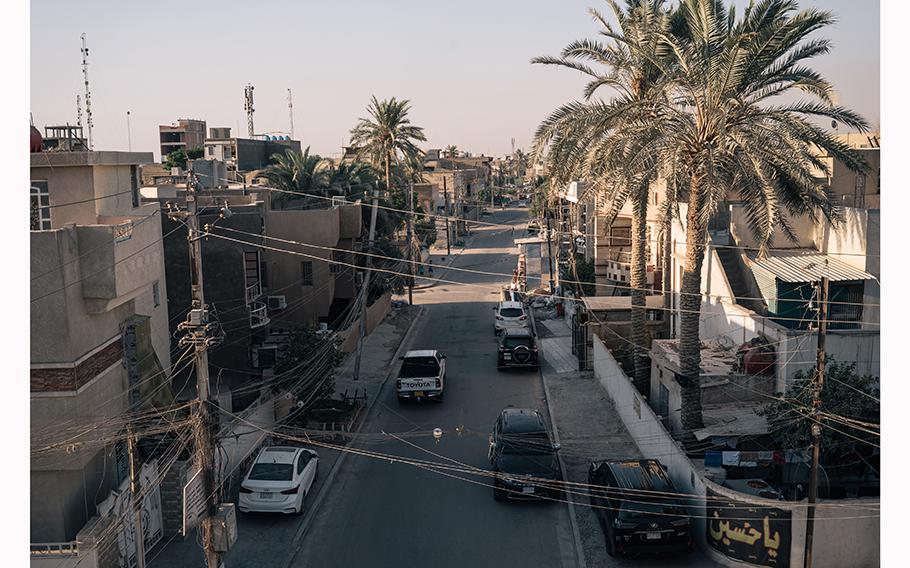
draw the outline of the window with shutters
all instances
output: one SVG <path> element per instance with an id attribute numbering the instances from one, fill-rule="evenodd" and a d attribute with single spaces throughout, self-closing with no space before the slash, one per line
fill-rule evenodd
<path id="1" fill-rule="evenodd" d="M 313 263 L 310 261 L 302 261 L 301 264 L 301 286 L 313 286 Z"/>

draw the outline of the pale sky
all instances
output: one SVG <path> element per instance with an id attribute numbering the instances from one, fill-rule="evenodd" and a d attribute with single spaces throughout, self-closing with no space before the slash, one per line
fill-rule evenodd
<path id="1" fill-rule="evenodd" d="M 288 131 L 287 88 L 293 91 L 295 136 L 320 155 L 337 155 L 374 93 L 379 99 L 393 96 L 412 100 L 411 122 L 424 128 L 428 141 L 423 148 L 440 148 L 452 143 L 475 154 L 500 155 L 510 152 L 510 139 L 527 149 L 537 124 L 559 105 L 580 97 L 583 79 L 573 71 L 528 63 L 536 55 L 556 55 L 571 40 L 596 37 L 597 28 L 586 12 L 590 5 L 608 15 L 609 7 L 600 0 L 510 0 L 443 2 L 392 0 L 217 2 L 62 0 L 36 0 L 31 4 L 30 41 L 31 105 L 35 126 L 76 121 L 76 95 L 84 92 L 81 68 L 80 33 L 87 33 L 96 150 L 127 150 L 126 110 L 131 112 L 132 150 L 158 152 L 157 126 L 187 117 L 205 119 L 209 127 L 228 126 L 236 136 L 247 133 L 242 91 L 246 82 L 255 85 L 256 133 Z M 874 0 L 814 0 L 799 3 L 835 11 L 839 22 L 821 33 L 835 43 L 831 54 L 814 60 L 813 67 L 836 85 L 841 103 L 859 112 L 877 129 L 879 121 L 879 3 Z"/>

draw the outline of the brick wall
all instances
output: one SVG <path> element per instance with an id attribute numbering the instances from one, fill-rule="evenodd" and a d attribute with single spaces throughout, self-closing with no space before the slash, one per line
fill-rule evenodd
<path id="1" fill-rule="evenodd" d="M 114 342 L 72 368 L 34 368 L 30 370 L 30 392 L 47 392 L 77 390 L 86 384 L 92 379 L 122 359 L 123 353 L 122 344 L 119 340 Z"/>

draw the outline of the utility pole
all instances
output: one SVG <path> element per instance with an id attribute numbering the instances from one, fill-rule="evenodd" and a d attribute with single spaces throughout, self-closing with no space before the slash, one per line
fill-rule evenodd
<path id="1" fill-rule="evenodd" d="M 142 523 L 142 506 L 141 501 L 138 495 L 136 463 L 135 454 L 135 436 L 132 430 L 132 426 L 128 424 L 127 429 L 128 435 L 127 439 L 131 498 L 135 517 L 135 527 L 134 538 L 136 545 L 137 568 L 145 568 L 146 564 L 145 554 L 144 531 Z"/>
<path id="2" fill-rule="evenodd" d="M 553 265 L 551 235 L 551 218 L 549 208 L 545 208 L 545 215 L 547 223 L 547 246 L 548 256 L 549 278 L 549 284 L 550 294 L 555 294 L 555 287 Z"/>
<path id="3" fill-rule="evenodd" d="M 367 266 L 362 285 L 360 314 L 359 337 L 355 362 L 353 380 L 359 380 L 362 352 L 363 344 L 366 333 L 366 318 L 369 287 L 372 263 L 372 256 L 366 256 L 366 262 Z M 374 242 L 379 190 L 374 188 L 372 206 L 371 218 L 368 241 L 368 251 L 371 255 Z"/>
<path id="4" fill-rule="evenodd" d="M 820 397 L 824 384 L 825 372 L 828 290 L 828 277 L 822 276 L 819 288 L 819 311 L 816 372 L 816 377 L 813 385 L 812 418 L 811 432 L 812 436 L 812 458 L 807 515 L 806 536 L 804 554 L 804 568 L 811 568 L 813 556 L 815 504 L 817 499 L 818 474 L 821 437 L 821 428 L 819 422 L 819 414 L 821 403 Z"/>
<path id="5" fill-rule="evenodd" d="M 444 191 L 445 207 L 445 216 L 446 238 L 447 256 L 451 256 L 450 239 L 450 223 L 449 219 L 450 213 L 447 185 L 447 178 L 443 176 Z"/>
<path id="6" fill-rule="evenodd" d="M 408 293 L 408 299 L 409 305 L 413 305 L 414 262 L 413 258 L 412 237 L 413 207 L 413 188 L 411 183 L 408 184 L 409 192 L 408 199 L 410 212 L 407 219 L 407 223 L 406 244 L 408 252 L 409 270 Z"/>
<path id="7" fill-rule="evenodd" d="M 198 178 L 194 172 L 190 172 L 187 177 L 186 212 L 169 212 L 171 218 L 186 219 L 191 266 L 191 289 L 192 305 L 186 321 L 177 328 L 187 330 L 187 335 L 180 340 L 179 346 L 194 345 L 194 362 L 197 384 L 196 419 L 194 423 L 195 455 L 196 466 L 201 472 L 206 503 L 201 525 L 204 552 L 208 568 L 222 568 L 221 555 L 214 547 L 213 520 L 220 500 L 215 478 L 214 458 L 215 454 L 214 431 L 210 414 L 209 369 L 207 348 L 216 340 L 208 334 L 217 327 L 217 323 L 208 321 L 208 309 L 204 299 L 202 253 L 198 214 Z"/>

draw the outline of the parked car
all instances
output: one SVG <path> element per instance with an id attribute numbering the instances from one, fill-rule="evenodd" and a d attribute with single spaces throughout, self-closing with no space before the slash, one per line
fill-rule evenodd
<path id="1" fill-rule="evenodd" d="M 657 460 L 596 461 L 589 467 L 590 503 L 604 531 L 608 555 L 645 552 L 677 552 L 691 550 L 693 546 L 689 517 L 684 506 L 674 496 L 677 492 L 664 467 Z"/>
<path id="2" fill-rule="evenodd" d="M 528 317 L 523 304 L 516 301 L 503 301 L 493 307 L 495 316 L 494 325 L 494 333 L 498 335 L 506 329 L 523 328 L 527 328 L 529 325 Z"/>
<path id="3" fill-rule="evenodd" d="M 248 472 L 241 482 L 238 507 L 241 512 L 261 512 L 302 513 L 304 500 L 318 473 L 318 455 L 316 451 L 306 448 L 283 446 L 271 446 L 262 449 Z"/>
<path id="4" fill-rule="evenodd" d="M 553 444 L 542 417 L 537 410 L 529 409 L 507 408 L 500 413 L 489 439 L 489 448 L 488 455 L 493 471 L 499 474 L 494 479 L 493 495 L 495 500 L 518 499 L 533 499 L 542 497 L 561 498 L 562 492 L 557 483 L 562 481 L 560 465 L 557 453 L 559 446 Z"/>
<path id="5" fill-rule="evenodd" d="M 522 367 L 539 368 L 538 349 L 535 339 L 530 329 L 526 328 L 519 329 L 506 329 L 503 333 L 499 342 L 497 361 L 497 369 L 501 371 L 508 367 Z"/>
<path id="6" fill-rule="evenodd" d="M 396 390 L 399 401 L 410 399 L 420 400 L 426 398 L 441 402 L 443 398 L 446 372 L 446 356 L 437 350 L 417 350 L 408 352 L 400 358 L 403 362 L 396 381 Z"/>

